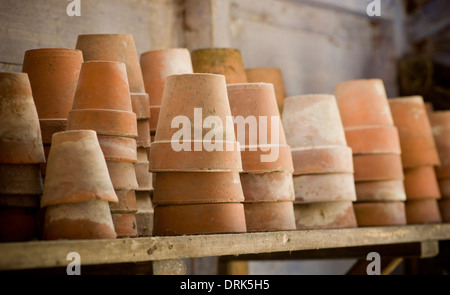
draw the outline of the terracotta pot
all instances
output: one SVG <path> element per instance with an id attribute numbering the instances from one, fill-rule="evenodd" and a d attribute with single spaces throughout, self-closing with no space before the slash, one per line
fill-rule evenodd
<path id="1" fill-rule="evenodd" d="M 118 110 L 132 112 L 132 107 L 125 64 L 120 62 L 106 61 L 89 61 L 83 63 L 81 69 L 74 100 L 72 110 L 91 109 L 99 109 Z"/>
<path id="2" fill-rule="evenodd" d="M 240 180 L 245 199 L 245 202 L 253 203 L 258 202 L 269 202 L 290 201 L 294 201 L 295 198 L 292 174 L 287 172 L 272 172 L 268 173 L 253 174 L 245 173 L 240 174 Z"/>
<path id="3" fill-rule="evenodd" d="M 399 132 L 400 141 L 402 152 L 402 161 L 404 168 L 411 168 L 426 165 L 440 165 L 439 156 L 435 144 L 430 124 L 422 96 L 413 96 L 391 99 L 389 99 L 390 107 L 394 122 Z"/>
<path id="4" fill-rule="evenodd" d="M 430 114 L 433 112 L 434 112 L 434 107 L 433 103 L 429 102 L 424 102 L 427 113 Z"/>
<path id="5" fill-rule="evenodd" d="M 406 225 L 406 221 L 405 202 L 354 202 L 354 208 L 357 221 L 359 227 L 374 226 Z"/>
<path id="6" fill-rule="evenodd" d="M 238 49 L 228 48 L 206 48 L 192 51 L 191 55 L 194 73 L 208 73 L 224 75 L 226 79 L 227 84 L 242 83 L 247 83 L 247 78 L 240 51 Z"/>
<path id="7" fill-rule="evenodd" d="M 236 233 L 246 232 L 245 214 L 243 204 L 239 203 L 224 203 L 222 204 L 203 204 L 185 205 L 163 206 L 156 206 L 154 209 L 154 235 L 159 236 L 190 235 L 201 234 Z"/>
<path id="8" fill-rule="evenodd" d="M 67 130 L 95 130 L 98 135 L 105 135 L 120 136 L 136 138 L 138 137 L 137 130 L 136 115 L 131 112 L 112 110 L 99 110 L 88 109 L 84 110 L 73 110 L 69 113 L 67 125 Z"/>
<path id="9" fill-rule="evenodd" d="M 450 165 L 444 165 L 440 166 L 436 166 L 435 169 L 436 177 L 439 179 L 443 179 L 450 178 Z"/>
<path id="10" fill-rule="evenodd" d="M 40 166 L 36 164 L 0 164 L 0 194 L 28 195 L 38 195 L 42 194 L 43 190 L 43 186 L 41 174 Z"/>
<path id="11" fill-rule="evenodd" d="M 153 218 L 154 212 L 149 191 L 143 191 L 141 192 L 136 192 L 136 199 L 138 211 L 135 213 L 136 223 L 137 221 L 138 236 L 152 236 L 153 228 Z"/>
<path id="12" fill-rule="evenodd" d="M 39 119 L 66 119 L 70 110 L 71 110 L 75 92 L 83 59 L 82 52 L 78 50 L 62 48 L 44 48 L 28 50 L 25 53 L 23 63 L 22 72 L 27 73 L 29 78 Z"/>
<path id="13" fill-rule="evenodd" d="M 45 148 L 45 145 L 50 145 L 51 143 L 52 138 L 53 134 L 59 132 L 66 131 L 67 121 L 67 119 L 40 119 L 39 121 L 42 137 L 42 141 Z M 46 157 L 47 159 L 47 154 Z"/>
<path id="14" fill-rule="evenodd" d="M 145 89 L 139 62 L 139 59 L 134 40 L 133 35 L 129 34 L 89 34 L 87 35 L 79 35 L 77 40 L 76 49 L 80 49 L 83 53 L 84 60 L 87 61 L 97 60 L 121 62 L 125 64 L 129 85 L 130 93 L 145 93 Z"/>
<path id="15" fill-rule="evenodd" d="M 56 133 L 53 136 L 52 144 L 47 165 L 43 195 L 41 201 L 41 207 L 45 207 L 59 204 L 85 202 L 93 200 L 100 200 L 112 202 L 117 202 L 118 200 L 113 188 L 106 164 L 95 132 L 91 130 L 81 130 L 79 131 L 68 131 Z"/>
<path id="16" fill-rule="evenodd" d="M 285 87 L 283 76 L 281 71 L 279 68 L 263 67 L 256 68 L 252 68 L 246 69 L 246 75 L 248 82 L 252 83 L 256 83 L 260 82 L 269 83 L 273 84 L 275 92 L 276 99 L 279 110 L 282 111 L 284 102 L 286 96 L 286 92 Z"/>
<path id="17" fill-rule="evenodd" d="M 0 197 L 0 207 L 14 207 L 35 208 L 39 208 L 40 206 L 40 196 L 38 195 L 9 195 L 1 194 Z"/>
<path id="18" fill-rule="evenodd" d="M 134 163 L 137 161 L 137 146 L 136 139 L 127 137 L 113 136 L 104 136 L 98 135 L 98 140 L 102 151 L 104 155 L 105 160 L 112 161 L 118 161 Z"/>
<path id="19" fill-rule="evenodd" d="M 135 167 L 133 163 L 116 161 L 106 161 L 106 163 L 111 181 L 113 186 L 115 190 L 134 190 L 139 188 L 139 186 L 136 177 Z"/>
<path id="20" fill-rule="evenodd" d="M 0 242 L 12 242 L 27 241 L 36 239 L 37 237 L 36 213 L 37 209 L 33 208 L 5 207 L 1 206 L 0 209 Z"/>
<path id="21" fill-rule="evenodd" d="M 108 202 L 101 200 L 93 200 L 85 202 L 65 204 L 50 206 L 46 208 L 45 221 L 43 236 L 44 240 L 71 239 L 112 239 L 116 237 L 109 207 Z"/>
<path id="22" fill-rule="evenodd" d="M 244 197 L 238 172 L 213 172 L 209 173 L 201 172 L 197 173 L 187 172 L 189 173 L 180 172 L 170 173 L 157 173 L 153 175 L 154 187 L 153 200 L 154 204 L 191 204 L 214 203 L 219 203 L 240 202 L 244 201 Z"/>
<path id="23" fill-rule="evenodd" d="M 400 179 L 404 179 L 404 176 L 402 167 L 402 163 L 400 155 L 394 154 L 369 154 L 367 155 L 356 155 L 353 157 L 354 169 L 355 173 L 354 174 L 355 181 L 375 181 Z"/>
<path id="24" fill-rule="evenodd" d="M 359 182 L 355 183 L 355 188 L 358 202 L 363 201 L 406 201 L 406 196 L 405 189 L 403 180 L 388 180 L 386 181 L 367 181 Z"/>
<path id="25" fill-rule="evenodd" d="M 137 120 L 137 127 L 138 137 L 136 143 L 138 148 L 139 147 L 150 147 L 151 142 L 150 135 L 150 127 L 148 118 L 143 120 Z"/>
<path id="26" fill-rule="evenodd" d="M 114 225 L 115 230 L 117 235 L 117 238 L 137 237 L 138 236 L 137 229 L 137 224 L 136 220 L 135 213 L 111 213 Z"/>
<path id="27" fill-rule="evenodd" d="M 136 191 L 135 194 L 136 195 L 137 213 L 154 213 L 154 210 L 151 198 L 152 192 L 148 191 Z"/>
<path id="28" fill-rule="evenodd" d="M 130 98 L 131 96 L 132 109 L 133 111 L 136 115 L 137 120 L 151 119 L 150 118 L 150 112 L 149 95 L 146 93 L 131 93 Z"/>
<path id="29" fill-rule="evenodd" d="M 292 151 L 292 155 L 294 166 L 294 175 L 313 174 L 336 173 L 354 173 L 353 164 L 352 149 L 346 146 L 331 146 L 329 147 L 296 148 Z"/>
<path id="30" fill-rule="evenodd" d="M 262 150 L 262 146 L 259 146 L 256 151 L 248 150 L 241 150 L 242 166 L 244 171 L 250 173 L 257 173 L 280 172 L 288 172 L 292 173 L 294 170 L 291 151 L 290 147 L 287 145 L 281 145 L 274 147 L 266 147 L 269 149 L 268 151 Z"/>
<path id="31" fill-rule="evenodd" d="M 442 197 L 445 198 L 450 199 L 450 179 L 440 179 L 438 183 L 439 185 L 440 192 Z"/>
<path id="32" fill-rule="evenodd" d="M 360 154 L 381 154 L 385 153 L 392 154 L 401 154 L 400 140 L 397 128 L 393 126 L 362 126 L 360 127 L 353 127 L 345 130 L 345 135 L 347 140 L 348 146 L 352 148 L 353 154 L 357 155 Z"/>
<path id="33" fill-rule="evenodd" d="M 360 80 L 352 80 L 343 82 L 336 84 L 334 93 L 336 97 L 342 120 L 343 125 L 345 128 L 361 126 L 380 126 L 393 125 L 393 121 L 383 81 L 379 79 L 362 79 Z"/>
<path id="34" fill-rule="evenodd" d="M 356 201 L 356 195 L 353 174 L 335 173 L 337 174 L 322 174 L 308 175 L 294 176 L 293 179 L 294 183 L 295 199 L 296 203 L 311 203 L 318 202 L 341 201 Z"/>
<path id="35" fill-rule="evenodd" d="M 450 165 L 450 111 L 436 111 L 429 115 L 430 123 L 432 127 L 432 131 L 434 136 L 435 144 L 439 154 L 441 164 L 445 166 Z"/>
<path id="36" fill-rule="evenodd" d="M 0 74 L 0 124 L 0 163 L 21 164 L 45 163 L 45 159 L 43 149 L 40 126 L 37 113 L 32 96 L 31 87 L 26 73 L 8 73 L 4 72 Z"/>
<path id="37" fill-rule="evenodd" d="M 433 166 L 421 166 L 423 167 L 412 168 L 404 170 L 405 179 L 404 180 L 406 194 L 408 200 L 423 199 L 429 198 L 434 199 L 439 199 L 441 196 L 435 172 Z"/>
<path id="38" fill-rule="evenodd" d="M 407 200 L 405 203 L 406 215 L 408 224 L 418 224 L 437 223 L 441 223 L 442 221 L 440 210 L 438 205 L 438 201 L 435 199 L 421 199 L 419 200 Z"/>
<path id="39" fill-rule="evenodd" d="M 115 190 L 116 194 L 118 198 L 118 203 L 111 203 L 109 204 L 111 213 L 135 213 L 137 212 L 137 208 L 136 195 L 134 190 Z"/>
<path id="40" fill-rule="evenodd" d="M 245 218 L 246 222 L 247 232 L 263 232 L 276 231 L 295 230 L 296 226 L 294 212 L 293 202 L 259 202 L 255 203 L 248 203 L 244 204 Z"/>
<path id="41" fill-rule="evenodd" d="M 150 123 L 149 121 L 150 126 L 150 130 L 152 134 L 155 134 L 157 129 L 157 125 L 158 123 L 161 106 L 150 106 Z"/>
<path id="42" fill-rule="evenodd" d="M 145 89 L 150 98 L 150 105 L 155 106 L 161 105 L 166 77 L 170 75 L 193 73 L 193 69 L 189 50 L 185 48 L 168 48 L 170 49 L 153 50 L 142 53 L 140 57 L 140 63 L 144 81 Z"/>
<path id="43" fill-rule="evenodd" d="M 149 157 L 148 156 L 149 152 L 149 148 L 138 147 L 137 150 L 137 161 L 140 162 L 148 162 Z"/>
<path id="44" fill-rule="evenodd" d="M 442 220 L 442 222 L 448 223 L 449 221 L 450 223 L 450 200 L 446 199 L 441 199 L 443 200 L 439 200 L 438 203 Z"/>
<path id="45" fill-rule="evenodd" d="M 149 172 L 149 162 L 139 162 L 135 164 L 135 168 L 136 178 L 139 186 L 138 190 L 142 190 L 147 191 L 153 190 L 152 179 L 152 173 Z"/>
<path id="46" fill-rule="evenodd" d="M 353 228 L 357 227 L 357 224 L 352 202 L 350 201 L 338 201 L 336 202 L 325 202 L 301 204 L 294 204 L 294 211 L 296 222 L 296 226 L 297 230 L 325 229 L 342 228 Z"/>

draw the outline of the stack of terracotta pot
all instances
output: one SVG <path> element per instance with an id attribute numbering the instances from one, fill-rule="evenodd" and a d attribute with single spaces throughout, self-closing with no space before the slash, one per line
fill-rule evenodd
<path id="1" fill-rule="evenodd" d="M 38 236 L 38 228 L 36 219 L 39 208 L 39 203 L 43 188 L 40 170 L 40 164 L 45 162 L 45 159 L 38 117 L 32 94 L 30 83 L 26 73 L 0 73 L 0 206 L 0 241 L 24 241 L 34 239 Z"/>
<path id="2" fill-rule="evenodd" d="M 155 140 L 150 148 L 150 164 L 154 179 L 154 235 L 168 235 L 233 233 L 246 231 L 244 208 L 242 203 L 244 199 L 239 174 L 242 170 L 242 165 L 239 145 L 236 141 L 232 121 L 226 118 L 231 116 L 224 76 L 209 74 L 184 74 L 167 76 Z"/>
<path id="3" fill-rule="evenodd" d="M 107 166 L 95 131 L 89 130 L 77 130 L 73 131 L 56 132 L 52 137 L 52 142 L 48 160 L 47 171 L 44 186 L 44 190 L 41 202 L 41 206 L 46 208 L 43 238 L 48 240 L 61 239 L 98 239 L 117 238 L 110 210 L 109 202 L 117 203 L 118 199 L 116 195 L 109 175 Z"/>
<path id="4" fill-rule="evenodd" d="M 133 237 L 137 235 L 137 231 L 135 214 L 137 210 L 136 203 L 135 190 L 139 188 L 136 177 L 134 164 L 137 160 L 136 138 L 138 137 L 136 115 L 132 110 L 132 106 L 130 96 L 125 65 L 121 62 L 101 61 L 92 61 L 83 63 L 80 73 L 72 109 L 69 113 L 67 125 L 67 130 L 95 130 L 106 161 L 110 177 L 119 200 L 118 204 L 110 204 L 115 228 L 118 237 Z"/>
<path id="5" fill-rule="evenodd" d="M 240 176 L 243 191 L 245 199 L 244 204 L 247 232 L 292 230 L 296 229 L 293 206 L 294 196 L 293 182 L 292 178 L 293 166 L 290 148 L 287 144 L 276 101 L 273 85 L 266 83 L 245 83 L 243 84 L 231 84 L 227 86 L 231 112 L 235 120 L 235 132 L 241 147 L 241 154 L 243 170 Z"/>
<path id="6" fill-rule="evenodd" d="M 352 148 L 353 153 L 354 173 L 357 200 L 354 204 L 355 212 L 359 226 L 378 226 L 401 225 L 406 224 L 405 202 L 406 196 L 403 182 L 404 178 L 398 131 L 394 125 L 385 89 L 382 80 L 376 79 L 355 80 L 338 83 L 335 88 L 335 93 L 343 124 L 348 145 Z"/>
<path id="7" fill-rule="evenodd" d="M 439 202 L 440 211 L 443 222 L 450 222 L 450 111 L 434 111 L 429 114 L 430 122 L 435 141 L 436 147 L 439 154 L 441 165 L 435 168 L 435 169 L 442 198 Z"/>
<path id="8" fill-rule="evenodd" d="M 357 227 L 353 204 L 356 198 L 353 173 L 352 150 L 347 145 L 340 115 L 334 95 L 302 95 L 286 98 L 283 113 L 283 124 L 286 132 L 287 142 L 291 147 L 294 166 L 295 215 L 297 229 L 342 228 Z"/>
<path id="9" fill-rule="evenodd" d="M 402 153 L 401 155 L 405 178 L 404 182 L 407 200 L 405 201 L 407 224 L 436 223 L 441 222 L 441 217 L 437 200 L 441 198 L 434 167 L 440 165 L 440 159 L 435 144 L 426 108 L 422 96 L 412 96 L 410 97 L 405 97 L 389 99 L 389 103 L 395 126 L 397 127 L 399 134 Z"/>

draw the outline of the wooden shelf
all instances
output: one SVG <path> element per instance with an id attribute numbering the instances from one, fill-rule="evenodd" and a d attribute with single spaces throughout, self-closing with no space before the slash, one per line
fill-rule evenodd
<path id="1" fill-rule="evenodd" d="M 339 229 L 284 231 L 280 232 L 184 236 L 168 237 L 132 238 L 108 240 L 80 240 L 38 241 L 6 243 L 0 243 L 0 270 L 16 270 L 59 267 L 65 267 L 69 263 L 66 259 L 69 252 L 79 252 L 82 265 L 94 265 L 133 262 L 176 260 L 182 258 L 196 257 L 223 256 L 283 252 L 291 252 L 307 250 L 367 246 L 430 242 L 444 240 L 450 240 L 450 223 L 445 224 L 417 225 Z"/>

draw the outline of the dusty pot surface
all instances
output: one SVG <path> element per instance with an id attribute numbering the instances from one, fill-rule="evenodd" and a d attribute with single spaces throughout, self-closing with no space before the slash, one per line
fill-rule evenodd
<path id="1" fill-rule="evenodd" d="M 153 175 L 154 186 L 153 201 L 154 204 L 191 204 L 214 203 L 219 203 L 240 202 L 244 201 L 244 197 L 238 172 L 197 172 L 199 173 L 191 172 L 186 173 L 182 172 L 169 172 L 167 173 L 157 173 Z"/>
<path id="2" fill-rule="evenodd" d="M 136 114 L 137 120 L 148 119 L 150 118 L 150 112 L 149 95 L 146 93 L 131 93 L 130 95 L 131 99 L 132 107 L 133 112 Z"/>
<path id="3" fill-rule="evenodd" d="M 435 111 L 429 115 L 430 123 L 432 127 L 432 131 L 434 136 L 436 147 L 438 151 L 442 166 L 443 165 L 450 165 L 450 111 Z"/>
<path id="4" fill-rule="evenodd" d="M 93 200 L 85 202 L 54 205 L 46 208 L 44 229 L 43 236 L 44 240 L 70 239 L 113 239 L 117 237 L 115 233 L 108 202 L 101 200 Z"/>
<path id="5" fill-rule="evenodd" d="M 282 172 L 288 172 L 292 173 L 294 170 L 291 150 L 288 145 L 282 145 L 273 147 L 265 146 L 267 147 L 259 146 L 256 151 L 248 150 L 241 150 L 242 166 L 243 170 L 248 173 L 255 173 Z"/>
<path id="6" fill-rule="evenodd" d="M 136 144 L 137 144 L 137 147 L 143 147 L 145 148 L 150 147 L 151 142 L 150 133 L 150 127 L 149 120 L 147 119 L 143 119 L 141 120 L 137 120 L 137 128 L 138 136 Z"/>
<path id="7" fill-rule="evenodd" d="M 283 76 L 281 71 L 279 68 L 265 67 L 260 67 L 256 68 L 250 68 L 246 69 L 246 73 L 247 79 L 249 83 L 256 83 L 260 82 L 269 83 L 273 84 L 277 103 L 280 113 L 283 108 L 284 100 L 285 100 L 286 94 L 285 86 Z"/>
<path id="8" fill-rule="evenodd" d="M 116 194 L 118 198 L 118 203 L 111 203 L 109 204 L 111 212 L 112 213 L 135 213 L 137 212 L 137 208 L 136 195 L 134 190 L 116 190 Z"/>
<path id="9" fill-rule="evenodd" d="M 405 203 L 406 215 L 408 224 L 418 224 L 437 223 L 441 223 L 442 221 L 437 199 L 421 199 L 419 200 L 407 200 Z"/>
<path id="10" fill-rule="evenodd" d="M 137 150 L 137 161 L 140 162 L 148 162 L 149 158 L 149 148 L 138 147 Z"/>
<path id="11" fill-rule="evenodd" d="M 22 195 L 26 194 L 35 195 L 41 195 L 43 191 L 43 186 L 40 167 L 38 164 L 0 164 L 0 194 L 7 194 Z"/>
<path id="12" fill-rule="evenodd" d="M 135 213 L 111 213 L 114 225 L 115 230 L 117 235 L 117 238 L 137 237 L 138 236 L 137 227 L 137 223 L 135 215 Z"/>
<path id="13" fill-rule="evenodd" d="M 450 179 L 441 179 L 438 181 L 440 192 L 443 198 L 450 199 Z"/>
<path id="14" fill-rule="evenodd" d="M 6 207 L 0 206 L 0 242 L 13 242 L 26 241 L 33 240 L 37 238 L 37 232 L 36 215 L 37 209 L 33 208 Z"/>
<path id="15" fill-rule="evenodd" d="M 150 123 L 149 121 L 150 126 L 150 130 L 153 135 L 156 133 L 159 117 L 161 106 L 150 106 Z"/>
<path id="16" fill-rule="evenodd" d="M 82 52 L 78 50 L 63 48 L 43 48 L 28 50 L 25 53 L 23 63 L 22 72 L 27 73 L 29 78 L 38 115 L 40 119 L 65 119 L 71 109 L 83 59 Z"/>
<path id="17" fill-rule="evenodd" d="M 67 121 L 67 119 L 40 119 L 39 121 L 42 137 L 42 141 L 44 145 L 51 144 L 52 137 L 54 133 L 65 131 L 66 131 Z"/>
<path id="18" fill-rule="evenodd" d="M 446 199 L 441 199 L 443 200 L 439 200 L 438 203 L 442 220 L 442 222 L 450 222 L 450 200 Z"/>
<path id="19" fill-rule="evenodd" d="M 408 200 L 423 199 L 429 198 L 434 199 L 439 199 L 441 196 L 435 172 L 433 166 L 421 166 L 421 167 L 406 169 L 404 171 L 405 178 L 404 181 L 405 189 Z"/>
<path id="20" fill-rule="evenodd" d="M 231 233 L 241 233 L 246 232 L 246 224 L 243 204 L 239 203 L 222 203 L 218 204 L 200 204 L 188 205 L 156 206 L 154 209 L 154 228 L 153 232 L 155 236 L 166 236 L 185 235 Z"/>
<path id="21" fill-rule="evenodd" d="M 102 151 L 106 160 L 127 162 L 134 163 L 137 161 L 137 146 L 136 139 L 128 137 L 112 136 L 108 136 L 98 135 L 98 140 Z"/>
<path id="22" fill-rule="evenodd" d="M 43 195 L 41 201 L 41 207 L 45 207 L 59 204 L 85 202 L 93 200 L 102 200 L 112 202 L 118 202 L 111 180 L 109 176 L 108 169 L 95 132 L 91 130 L 81 130 L 79 131 L 68 131 L 56 133 L 53 136 L 52 144 L 47 164 Z"/>
<path id="23" fill-rule="evenodd" d="M 203 49 L 194 50 L 191 54 L 194 73 L 208 73 L 224 75 L 226 79 L 226 84 L 243 83 L 247 83 L 247 78 L 242 59 L 241 53 L 238 49 L 228 48 L 207 48 Z"/>
<path id="24" fill-rule="evenodd" d="M 153 190 L 152 179 L 152 173 L 149 172 L 149 163 L 148 161 L 146 162 L 137 162 L 135 165 L 135 169 L 136 177 L 139 187 L 138 191 L 139 190 L 144 191 L 149 191 Z"/>
<path id="25" fill-rule="evenodd" d="M 369 154 L 365 155 L 356 155 L 353 157 L 354 169 L 355 173 L 354 174 L 355 181 L 379 181 L 383 180 L 404 179 L 401 156 L 397 154 Z"/>
<path id="26" fill-rule="evenodd" d="M 135 220 L 136 218 L 138 236 L 141 237 L 148 237 L 152 236 L 153 232 L 153 218 L 154 214 L 152 213 L 145 212 L 141 213 L 139 212 L 135 214 Z"/>
<path id="27" fill-rule="evenodd" d="M 383 153 L 396 154 L 401 154 L 400 140 L 397 128 L 393 126 L 363 126 L 359 127 L 354 127 L 345 129 L 345 135 L 347 140 L 348 146 L 352 148 L 353 154 L 357 155 L 360 154 Z"/>
<path id="28" fill-rule="evenodd" d="M 295 199 L 292 174 L 288 172 L 271 172 L 269 173 L 261 173 L 255 174 L 251 173 L 241 173 L 240 176 L 241 183 L 246 203 L 265 202 L 292 201 Z"/>
<path id="29" fill-rule="evenodd" d="M 129 34 L 89 34 L 85 35 L 79 35 L 77 41 L 76 48 L 83 52 L 84 61 L 100 60 L 107 61 L 115 61 L 125 63 L 129 87 L 131 93 L 145 93 L 145 89 L 139 62 L 139 59 L 134 40 L 133 35 Z"/>
<path id="30" fill-rule="evenodd" d="M 148 191 L 137 191 L 135 192 L 136 198 L 136 202 L 138 211 L 136 212 L 139 213 L 153 213 L 154 211 L 153 205 L 151 200 L 152 192 Z"/>
<path id="31" fill-rule="evenodd" d="M 362 227 L 369 226 L 379 226 L 402 225 L 406 225 L 406 221 L 405 202 L 386 202 L 358 202 L 354 203 L 354 207 L 356 218 L 357 218 L 358 226 Z"/>
<path id="32" fill-rule="evenodd" d="M 72 110 L 87 109 L 100 109 L 119 110 L 131 112 L 132 108 L 130 93 L 129 89 L 125 64 L 120 62 L 106 61 L 91 61 L 82 63 L 82 65 L 73 103 Z"/>
<path id="33" fill-rule="evenodd" d="M 189 50 L 185 48 L 168 48 L 170 49 L 153 50 L 142 53 L 140 57 L 140 63 L 144 81 L 145 89 L 150 98 L 150 105 L 155 106 L 161 105 L 165 84 L 165 80 L 168 75 L 193 73 L 193 69 Z"/>
<path id="34" fill-rule="evenodd" d="M 355 183 L 355 188 L 357 197 L 357 201 L 406 201 L 406 196 L 405 189 L 403 180 L 389 180 L 385 181 L 364 181 Z"/>
<path id="35" fill-rule="evenodd" d="M 14 195 L 0 194 L 0 207 L 13 207 L 34 208 L 39 208 L 40 206 L 40 195 Z"/>
<path id="36" fill-rule="evenodd" d="M 337 173 L 331 174 L 319 174 L 295 176 L 293 177 L 295 197 L 296 203 L 309 203 L 318 202 L 341 201 L 356 201 L 356 195 L 353 174 Z"/>
<path id="37" fill-rule="evenodd" d="M 247 232 L 265 232 L 276 231 L 295 230 L 296 227 L 293 202 L 286 201 L 284 202 L 268 202 L 246 203 L 244 205 L 245 216 Z"/>
<path id="38" fill-rule="evenodd" d="M 114 189 L 119 190 L 134 190 L 139 188 L 139 186 L 136 177 L 135 166 L 133 163 L 116 161 L 108 161 L 107 159 L 106 163 L 111 181 Z"/>
<path id="39" fill-rule="evenodd" d="M 343 82 L 336 84 L 334 93 L 336 97 L 342 120 L 343 125 L 345 128 L 358 126 L 387 125 L 393 125 L 393 121 L 383 81 L 379 79 L 362 79 L 360 80 L 352 80 Z"/>
<path id="40" fill-rule="evenodd" d="M 292 155 L 294 166 L 294 175 L 313 174 L 336 173 L 354 173 L 353 164 L 352 149 L 346 146 L 331 146 L 329 147 L 296 148 L 292 151 Z"/>
<path id="41" fill-rule="evenodd" d="M 320 229 L 345 228 L 354 228 L 358 226 L 357 224 L 352 202 L 350 201 L 338 201 L 336 202 L 327 202 L 311 203 L 303 204 L 305 203 L 294 204 L 294 211 L 296 222 L 296 226 L 297 230 Z"/>
<path id="42" fill-rule="evenodd" d="M 1 72 L 0 78 L 0 163 L 22 164 L 43 163 L 45 162 L 41 133 L 37 112 L 33 99 L 30 85 L 28 77 L 26 73 L 13 73 Z"/>

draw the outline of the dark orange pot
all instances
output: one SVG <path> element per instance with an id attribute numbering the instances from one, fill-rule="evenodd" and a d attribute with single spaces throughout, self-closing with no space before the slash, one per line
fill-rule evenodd
<path id="1" fill-rule="evenodd" d="M 450 222 L 450 200 L 446 199 L 443 199 L 438 201 L 441 217 L 443 222 L 447 223 Z"/>
<path id="2" fill-rule="evenodd" d="M 33 240 L 37 238 L 37 231 L 36 216 L 37 208 L 4 207 L 2 205 L 0 208 L 0 242 L 13 242 L 28 241 Z"/>
<path id="3" fill-rule="evenodd" d="M 450 199 L 450 179 L 441 179 L 438 181 L 440 192 L 443 198 L 445 198 Z"/>
<path id="4" fill-rule="evenodd" d="M 385 180 L 404 179 L 401 156 L 396 154 L 369 154 L 367 155 L 354 155 L 353 160 L 355 173 L 354 174 L 355 181 L 378 181 Z"/>
<path id="5" fill-rule="evenodd" d="M 39 120 L 42 137 L 42 141 L 44 145 L 44 149 L 45 149 L 45 145 L 50 145 L 51 143 L 52 138 L 53 134 L 59 132 L 66 131 L 67 123 L 67 119 L 41 119 Z M 46 157 L 47 159 L 47 155 L 46 153 Z"/>
<path id="6" fill-rule="evenodd" d="M 360 127 L 346 128 L 345 133 L 348 145 L 352 150 L 354 155 L 365 154 L 401 154 L 400 140 L 397 128 L 393 126 L 364 126 Z"/>
<path id="7" fill-rule="evenodd" d="M 292 174 L 288 172 L 272 172 L 268 173 L 260 173 L 256 174 L 244 173 L 240 173 L 240 180 L 246 203 L 265 202 L 294 201 L 295 198 Z"/>
<path id="8" fill-rule="evenodd" d="M 286 92 L 285 87 L 283 76 L 281 71 L 279 68 L 263 67 L 259 67 L 257 68 L 252 68 L 246 69 L 246 73 L 247 79 L 249 83 L 257 83 L 259 82 L 270 83 L 274 85 L 275 94 L 279 110 L 282 111 L 284 102 L 286 96 Z"/>
<path id="9" fill-rule="evenodd" d="M 149 95 L 146 93 L 131 93 L 130 98 L 131 96 L 132 109 L 133 111 L 136 115 L 137 120 L 142 120 L 151 118 L 150 117 L 150 112 Z"/>
<path id="10" fill-rule="evenodd" d="M 137 146 L 136 139 L 128 137 L 114 136 L 106 136 L 98 135 L 98 140 L 102 151 L 104 155 L 105 160 L 114 161 L 118 161 L 134 163 L 137 161 Z"/>
<path id="11" fill-rule="evenodd" d="M 244 205 L 245 216 L 247 232 L 262 232 L 296 230 L 293 202 L 286 201 L 284 202 L 268 202 L 246 203 Z"/>
<path id="12" fill-rule="evenodd" d="M 150 130 L 153 135 L 156 133 L 159 117 L 161 106 L 150 106 L 150 123 L 149 121 L 150 126 Z"/>
<path id="13" fill-rule="evenodd" d="M 434 136 L 435 144 L 439 154 L 440 160 L 442 165 L 446 166 L 450 165 L 450 111 L 435 111 L 429 115 L 430 123 L 432 127 L 432 131 Z"/>
<path id="14" fill-rule="evenodd" d="M 119 201 L 116 203 L 111 203 L 109 204 L 111 212 L 112 213 L 136 213 L 137 211 L 136 195 L 134 190 L 117 190 L 115 191 Z"/>
<path id="15" fill-rule="evenodd" d="M 116 161 L 106 161 L 106 163 L 111 181 L 113 186 L 115 190 L 134 190 L 139 188 L 139 186 L 136 177 L 135 167 L 133 163 Z"/>
<path id="16" fill-rule="evenodd" d="M 40 195 L 14 195 L 0 194 L 0 207 L 16 207 L 35 208 L 39 208 L 40 206 Z"/>
<path id="17" fill-rule="evenodd" d="M 408 200 L 425 199 L 429 198 L 434 199 L 439 199 L 441 196 L 435 172 L 433 166 L 424 166 L 420 167 L 406 169 L 404 171 L 405 178 L 404 180 L 406 195 Z"/>
<path id="18" fill-rule="evenodd" d="M 436 177 L 439 179 L 445 179 L 450 178 L 450 165 L 444 165 L 440 166 L 436 166 L 435 169 Z"/>
<path id="19" fill-rule="evenodd" d="M 43 191 L 43 186 L 41 174 L 40 166 L 36 164 L 0 164 L 0 194 L 28 195 L 41 195 Z"/>
<path id="20" fill-rule="evenodd" d="M 346 146 L 330 146 L 332 147 L 327 147 L 297 148 L 292 151 L 292 155 L 294 166 L 294 175 L 314 174 L 335 173 L 354 173 L 353 164 L 352 149 Z"/>
<path id="21" fill-rule="evenodd" d="M 407 200 L 405 203 L 407 222 L 409 224 L 418 224 L 437 223 L 441 223 L 442 221 L 437 199 L 421 199 L 419 200 Z"/>
<path id="22" fill-rule="evenodd" d="M 403 180 L 388 180 L 384 181 L 364 181 L 355 183 L 355 188 L 358 202 L 365 201 L 406 201 L 406 196 L 405 189 Z"/>
<path id="23" fill-rule="evenodd" d="M 115 230 L 117 235 L 117 238 L 129 238 L 136 237 L 138 236 L 137 227 L 137 223 L 135 215 L 135 213 L 111 213 L 114 225 Z"/>
<path id="24" fill-rule="evenodd" d="M 406 225 L 406 221 L 405 202 L 386 202 L 358 202 L 354 203 L 354 208 L 357 221 L 359 227 L 376 226 Z"/>
<path id="25" fill-rule="evenodd" d="M 150 135 L 150 129 L 149 120 L 147 119 L 143 119 L 141 120 L 137 120 L 137 127 L 138 137 L 136 143 L 138 148 L 139 147 L 143 147 L 145 148 L 150 147 L 151 142 Z"/>

